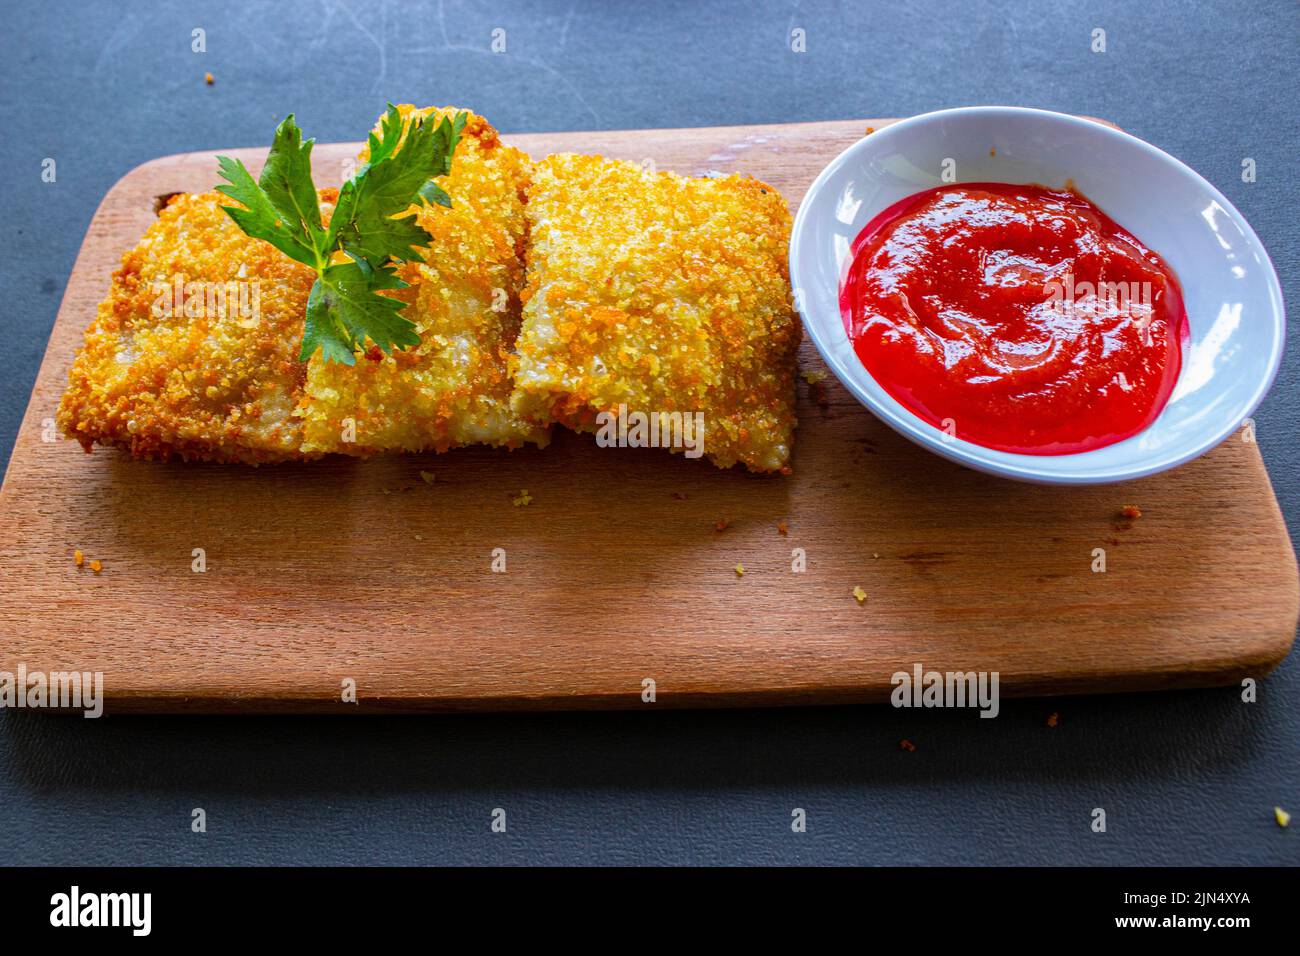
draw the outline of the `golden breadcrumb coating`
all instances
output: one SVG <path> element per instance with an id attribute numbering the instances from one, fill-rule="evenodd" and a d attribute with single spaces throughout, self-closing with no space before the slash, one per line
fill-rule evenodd
<path id="1" fill-rule="evenodd" d="M 203 459 L 256 463 L 300 457 L 302 429 L 294 414 L 306 367 L 296 360 L 306 302 L 316 274 L 264 242 L 247 237 L 220 207 L 229 200 L 214 192 L 173 197 L 136 247 L 125 254 L 75 360 L 58 413 L 60 427 L 89 450 L 93 443 L 123 446 L 137 457 Z"/>
<path id="2" fill-rule="evenodd" d="M 630 412 L 704 414 L 704 451 L 720 468 L 742 462 L 753 471 L 784 470 L 788 465 L 795 424 L 795 356 L 802 330 L 791 307 L 787 260 L 790 213 L 775 189 L 751 178 L 692 179 L 669 173 L 653 173 L 632 162 L 560 153 L 535 164 L 527 205 L 530 233 L 523 327 L 518 342 L 514 408 L 540 421 L 557 421 L 579 430 L 596 430 L 598 413 L 618 414 L 620 404 Z"/>
<path id="3" fill-rule="evenodd" d="M 519 329 L 526 231 L 524 201 L 531 163 L 522 152 L 501 144 L 496 130 L 481 117 L 471 113 L 452 161 L 451 174 L 439 182 L 452 198 L 452 207 L 413 205 L 419 224 L 434 237 L 423 262 L 400 265 L 398 274 L 411 286 L 392 294 L 412 304 L 402 315 L 415 323 L 420 345 L 385 356 L 374 347 L 353 366 L 325 362 L 318 354 L 310 360 L 302 409 L 305 451 L 363 454 L 378 450 L 443 450 L 458 445 L 478 442 L 515 447 L 527 441 L 545 445 L 547 429 L 512 410 L 508 358 Z M 405 104 L 399 108 L 405 123 L 432 113 L 439 117 L 455 115 L 455 109 L 417 109 Z"/>

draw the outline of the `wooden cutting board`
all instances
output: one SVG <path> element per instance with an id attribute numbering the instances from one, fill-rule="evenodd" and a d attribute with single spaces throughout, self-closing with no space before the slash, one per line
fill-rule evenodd
<path id="1" fill-rule="evenodd" d="M 1169 473 L 1123 486 L 1056 489 L 1012 483 L 951 465 L 897 437 L 829 378 L 823 407 L 802 380 L 793 477 L 758 477 L 653 450 L 598 449 L 591 437 L 560 433 L 546 451 L 457 450 L 452 453 L 253 468 L 136 462 L 111 449 L 86 455 L 74 441 L 43 441 L 74 354 L 120 256 L 147 228 L 160 195 L 211 188 L 216 179 L 214 153 L 191 153 L 147 162 L 114 185 L 93 219 L 68 286 L 0 494 L 0 669 L 103 671 L 109 711 L 340 711 L 681 706 L 885 701 L 897 670 L 998 671 L 1004 695 L 1097 692 L 1223 684 L 1266 674 L 1289 652 L 1298 618 L 1297 563 L 1257 445 L 1237 435 L 1204 458 Z M 507 136 L 535 156 L 565 149 L 642 160 L 688 174 L 748 172 L 779 188 L 794 206 L 823 164 L 881 120 L 777 126 Z M 338 183 L 356 144 L 334 144 L 314 152 L 318 184 Z M 104 563 L 101 575 L 73 566 L 77 548 Z M 804 370 L 823 368 L 810 342 L 799 355 Z M 358 704 L 340 702 L 344 680 L 356 681 Z M 489 568 L 496 548 L 505 549 L 507 573 Z M 205 549 L 207 572 L 191 570 L 195 548 Z M 806 555 L 806 572 L 791 572 L 794 548 Z M 656 703 L 642 702 L 645 679 L 655 681 Z M 1119 519 L 1126 503 L 1144 512 L 1135 522 Z M 1105 551 L 1105 573 L 1093 572 L 1096 548 Z M 254 165 L 265 150 L 235 150 Z M 526 507 L 511 503 L 523 488 L 533 497 Z"/>

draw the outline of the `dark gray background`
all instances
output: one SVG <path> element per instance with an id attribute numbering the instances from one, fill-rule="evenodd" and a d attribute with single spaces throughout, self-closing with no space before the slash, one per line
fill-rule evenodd
<path id="1" fill-rule="evenodd" d="M 29 863 L 164 863 L 667 862 L 1294 864 L 1300 857 L 1300 826 L 1283 832 L 1271 819 L 1275 803 L 1300 812 L 1300 663 L 1293 654 L 1248 706 L 1232 690 L 1004 703 L 1002 716 L 855 708 L 735 712 L 344 719 L 56 719 L 0 713 L 0 861 Z M 1275 260 L 1289 301 L 1297 301 L 1297 87 L 1300 22 L 1295 3 L 724 3 L 341 3 L 5 3 L 0 41 L 0 206 L 9 239 L 0 271 L 0 330 L 10 358 L 0 379 L 0 443 L 6 462 L 76 252 L 95 207 L 112 183 L 136 164 L 168 152 L 263 144 L 288 110 L 318 141 L 357 140 L 387 101 L 469 105 L 507 132 L 751 123 L 905 115 L 958 104 L 1021 104 L 1103 116 L 1185 160 L 1220 187 L 1253 223 Z M 1257 422 L 1260 441 L 1294 536 L 1299 508 L 1295 342 Z M 189 832 L 190 808 L 203 806 L 210 820 L 206 836 Z M 1109 813 L 1109 833 L 1090 833 L 1090 810 L 1099 805 Z M 490 834 L 489 814 L 507 808 L 509 834 Z M 488 52 L 493 27 L 507 29 L 508 54 Z M 1258 162 L 1258 182 L 1242 184 L 1239 165 L 1247 155 Z M 807 808 L 808 833 L 790 832 L 790 809 Z M 808 53 L 789 51 L 790 28 L 807 30 Z M 1105 27 L 1109 52 L 1090 53 L 1090 31 Z M 57 158 L 58 183 L 41 183 L 41 160 Z M 192 28 L 206 28 L 208 53 L 190 52 Z M 917 742 L 917 753 L 899 751 L 901 736 Z"/>

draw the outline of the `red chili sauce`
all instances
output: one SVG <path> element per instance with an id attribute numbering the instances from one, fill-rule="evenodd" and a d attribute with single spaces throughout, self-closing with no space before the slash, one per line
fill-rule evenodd
<path id="1" fill-rule="evenodd" d="M 1078 453 L 1102 447 L 1139 433 L 1159 415 L 1178 378 L 1187 326 L 1179 281 L 1163 259 L 1078 193 L 1028 185 L 982 183 L 932 188 L 893 205 L 870 222 L 855 241 L 839 298 L 843 320 L 856 354 L 876 381 L 909 410 L 955 437 L 997 450 L 1038 455 Z"/>

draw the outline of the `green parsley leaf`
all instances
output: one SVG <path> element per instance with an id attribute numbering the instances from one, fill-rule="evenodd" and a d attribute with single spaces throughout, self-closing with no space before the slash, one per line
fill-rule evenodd
<path id="1" fill-rule="evenodd" d="M 430 181 L 420 188 L 419 195 L 431 204 L 436 204 L 441 205 L 447 208 L 451 208 L 452 203 L 451 198 L 437 183 Z"/>
<path id="2" fill-rule="evenodd" d="M 277 129 L 259 184 L 277 210 L 301 231 L 309 235 L 323 232 L 317 193 L 312 177 L 310 157 L 314 140 L 301 141 L 301 132 L 294 122 L 292 113 Z"/>
<path id="3" fill-rule="evenodd" d="M 416 216 L 393 218 L 413 204 L 432 180 L 449 172 L 451 155 L 459 138 L 458 126 L 463 129 L 463 114 L 458 114 L 456 122 L 444 118 L 435 125 L 434 117 L 425 117 L 409 126 L 399 149 L 392 140 L 401 134 L 401 120 L 395 110 L 391 110 L 382 123 L 382 138 L 378 141 L 380 158 L 372 157 L 366 168 L 342 186 L 329 233 L 350 257 L 378 264 L 389 258 L 410 261 L 423 261 L 417 247 L 428 245 L 429 235 L 416 224 Z"/>
<path id="4" fill-rule="evenodd" d="M 405 288 L 393 264 L 424 260 L 419 250 L 432 240 L 413 215 L 398 216 L 420 201 L 450 207 L 451 197 L 432 180 L 447 175 L 468 114 L 459 112 L 454 119 L 425 117 L 406 126 L 398 109 L 389 103 L 378 135 L 369 135 L 370 159 L 342 186 L 328 230 L 324 227 L 310 165 L 313 140 L 304 141 L 291 113 L 279 126 L 260 179 L 255 180 L 241 161 L 218 156 L 219 175 L 228 182 L 216 188 L 242 205 L 222 207 L 248 236 L 269 242 L 293 259 L 315 269 L 318 276 L 308 298 L 300 360 L 307 361 L 319 350 L 324 360 L 355 364 L 355 355 L 369 341 L 385 352 L 420 344 L 413 323 L 400 315 L 406 303 L 381 292 Z M 352 262 L 330 263 L 338 250 L 348 254 Z"/>
<path id="5" fill-rule="evenodd" d="M 218 186 L 218 191 L 243 204 L 245 208 L 229 206 L 222 207 L 248 236 L 269 242 L 295 260 L 314 268 L 318 267 L 320 260 L 319 252 L 311 246 L 309 238 L 289 225 L 277 210 L 267 194 L 253 178 L 242 162 L 225 156 L 218 156 L 219 172 L 231 184 Z"/>
<path id="6" fill-rule="evenodd" d="M 368 138 L 368 164 L 376 162 L 392 154 L 396 149 L 400 141 L 403 130 L 403 124 L 399 110 L 390 103 L 381 122 L 381 137 L 376 137 L 372 131 Z"/>
<path id="7" fill-rule="evenodd" d="M 395 268 L 388 266 L 373 270 L 363 263 L 349 262 L 329 266 L 314 285 L 308 300 L 303 344 L 300 359 L 306 361 L 320 348 L 326 361 L 338 361 L 352 365 L 366 338 L 388 353 L 392 348 L 418 345 L 420 341 L 412 323 L 398 315 L 406 304 L 395 298 L 375 294 L 376 290 L 405 288 L 407 284 L 398 278 Z"/>

